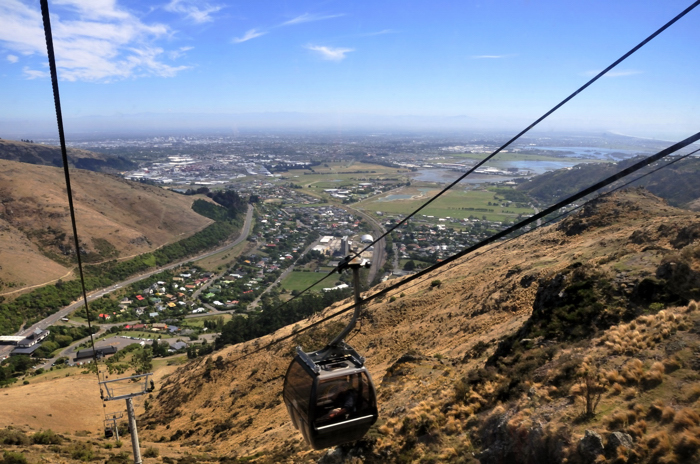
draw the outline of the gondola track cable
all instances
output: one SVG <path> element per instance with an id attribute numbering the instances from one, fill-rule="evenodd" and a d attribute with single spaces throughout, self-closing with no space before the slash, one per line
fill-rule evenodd
<path id="1" fill-rule="evenodd" d="M 355 254 L 349 256 L 334 269 L 313 284 L 307 287 L 285 302 L 278 305 L 275 309 L 279 310 L 327 279 L 335 272 L 340 272 L 344 263 L 359 256 L 402 225 L 465 178 L 532 129 L 587 88 L 610 71 L 690 12 L 700 4 L 700 0 L 697 0 L 688 7 L 631 49 L 572 93 L 517 134 L 455 180 L 407 216 Z"/>
<path id="2" fill-rule="evenodd" d="M 582 86 L 462 175 L 414 211 L 353 256 L 357 257 L 405 223 L 411 218 L 499 153 L 517 140 L 588 87 L 699 5 L 700 0 L 697 0 L 684 10 Z M 68 198 L 82 290 L 90 336 L 95 366 L 98 364 L 93 338 L 78 237 L 70 183 L 70 177 L 61 110 L 53 45 L 47 0 L 40 0 L 48 53 L 54 98 Z M 560 203 L 524 221 L 456 254 L 435 266 L 426 269 L 399 283 L 403 285 L 425 274 L 450 263 L 468 252 L 473 251 L 515 231 L 514 227 L 518 226 L 523 227 L 543 217 L 543 213 L 551 214 L 551 208 L 561 209 Z M 279 306 L 286 305 L 326 279 L 337 269 L 336 269 L 315 283 L 303 290 L 293 298 Z M 390 286 L 364 299 L 365 302 L 375 299 L 391 290 L 395 286 Z M 354 305 L 328 317 L 331 318 L 353 309 Z M 327 319 L 323 319 L 302 330 L 307 330 Z M 300 332 L 296 331 L 292 336 Z M 587 189 L 574 196 L 579 195 Z"/>
<path id="3" fill-rule="evenodd" d="M 609 191 L 607 191 L 597 196 L 546 221 L 521 235 L 515 235 L 505 240 L 498 242 L 494 246 L 483 251 L 477 255 L 470 256 L 468 259 L 459 263 L 452 263 L 451 267 L 442 270 L 435 274 L 429 276 L 424 279 L 414 283 L 410 286 L 402 289 L 404 291 L 422 283 L 429 279 L 433 279 L 452 269 L 458 265 L 462 265 L 469 262 L 509 243 L 524 235 L 556 222 L 589 204 L 612 194 L 656 172 L 691 156 L 696 153 L 700 152 L 700 148 L 684 155 L 678 157 L 667 163 L 641 175 Z M 397 294 L 387 295 L 388 298 Z"/>
<path id="4" fill-rule="evenodd" d="M 436 264 L 362 299 L 360 304 L 364 304 L 384 296 L 393 291 L 463 257 L 503 238 L 557 211 L 566 206 L 599 190 L 673 153 L 700 140 L 700 131 L 691 136 L 608 177 L 562 200 L 534 215 L 521 221 L 514 225 L 495 234 L 490 237 L 455 254 Z M 254 350 L 246 352 L 231 362 L 236 362 L 296 336 L 342 314 L 355 309 L 356 303 L 346 307 L 304 327 Z"/>
<path id="5" fill-rule="evenodd" d="M 51 79 L 61 150 L 62 159 L 69 209 L 80 280 L 83 300 L 86 313 L 86 317 L 92 349 L 93 360 L 96 373 L 99 381 L 98 361 L 93 334 L 90 313 L 80 250 L 80 244 L 78 234 L 72 191 L 69 167 L 60 99 L 52 34 L 48 4 L 48 0 L 40 0 L 41 9 L 50 70 Z"/>

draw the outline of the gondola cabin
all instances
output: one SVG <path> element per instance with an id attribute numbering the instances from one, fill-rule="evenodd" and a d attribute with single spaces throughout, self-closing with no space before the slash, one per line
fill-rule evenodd
<path id="1" fill-rule="evenodd" d="M 315 449 L 321 449 L 360 439 L 376 421 L 378 416 L 375 391 L 370 374 L 364 366 L 364 360 L 348 345 L 342 342 L 335 346 L 325 348 L 316 352 L 306 353 L 298 347 L 297 354 L 288 369 L 284 382 L 283 397 L 293 424 L 302 434 L 306 442 Z"/>

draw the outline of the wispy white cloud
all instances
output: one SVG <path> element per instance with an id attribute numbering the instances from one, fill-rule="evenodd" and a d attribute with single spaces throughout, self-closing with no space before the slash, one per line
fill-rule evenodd
<path id="1" fill-rule="evenodd" d="M 51 19 L 59 78 L 74 81 L 108 81 L 133 77 L 150 76 L 170 77 L 187 68 L 186 66 L 173 66 L 162 61 L 169 54 L 154 44 L 156 40 L 170 36 L 173 32 L 163 24 L 144 22 L 130 12 L 119 7 L 115 0 L 54 0 Z M 28 56 L 37 55 L 46 57 L 46 49 L 41 14 L 38 8 L 18 0 L 1 0 L 0 5 L 0 43 L 8 50 Z M 47 72 L 26 67 L 23 75 L 31 79 L 45 76 Z"/>
<path id="2" fill-rule="evenodd" d="M 11 63 L 17 63 L 19 59 L 17 56 L 10 54 L 9 53 L 6 57 L 7 61 L 8 61 Z"/>
<path id="3" fill-rule="evenodd" d="M 191 46 L 184 46 L 182 47 L 181 47 L 177 50 L 175 50 L 168 52 L 168 57 L 173 60 L 177 59 L 181 57 L 188 51 L 193 49 L 195 47 Z"/>
<path id="4" fill-rule="evenodd" d="M 241 43 L 261 36 L 267 34 L 267 31 L 259 31 L 256 29 L 249 29 L 242 37 L 233 39 L 231 40 L 235 43 Z"/>
<path id="5" fill-rule="evenodd" d="M 308 45 L 304 47 L 318 53 L 322 59 L 333 61 L 341 61 L 346 58 L 346 54 L 350 52 L 354 51 L 354 49 L 348 48 L 336 48 L 321 46 Z"/>
<path id="6" fill-rule="evenodd" d="M 165 10 L 174 13 L 182 14 L 196 23 L 202 23 L 214 21 L 212 14 L 221 10 L 224 7 L 220 5 L 212 5 L 205 2 L 194 0 L 171 0 L 170 3 L 165 6 Z"/>
<path id="7" fill-rule="evenodd" d="M 376 36 L 380 35 L 391 34 L 397 33 L 398 32 L 390 29 L 385 29 L 380 31 L 367 33 L 359 34 L 359 36 L 364 37 Z"/>
<path id="8" fill-rule="evenodd" d="M 49 77 L 50 73 L 46 71 L 33 70 L 28 67 L 24 67 L 23 72 L 26 78 L 30 80 L 38 78 L 42 78 Z"/>
<path id="9" fill-rule="evenodd" d="M 344 14 L 335 14 L 325 15 L 305 13 L 292 19 L 282 23 L 281 26 L 294 25 L 303 23 L 319 21 L 324 20 L 331 19 L 344 16 Z"/>
<path id="10" fill-rule="evenodd" d="M 470 57 L 472 58 L 470 59 L 498 59 L 507 58 L 512 56 L 514 55 L 474 55 Z"/>
<path id="11" fill-rule="evenodd" d="M 268 28 L 269 29 L 274 29 L 282 27 L 300 24 L 325 20 L 345 16 L 345 13 L 337 14 L 317 14 L 305 13 L 289 20 Z M 242 37 L 233 38 L 232 43 L 242 43 L 269 33 L 269 30 L 261 30 L 257 28 L 249 29 Z M 386 33 L 382 31 L 374 35 Z M 176 2 L 180 0 L 172 0 Z"/>
<path id="12" fill-rule="evenodd" d="M 610 78 L 619 77 L 623 77 L 641 74 L 643 73 L 643 71 L 637 70 L 611 70 L 602 77 L 612 77 Z M 588 71 L 583 74 L 586 76 L 593 77 L 601 72 L 601 70 L 595 70 L 593 71 Z"/>

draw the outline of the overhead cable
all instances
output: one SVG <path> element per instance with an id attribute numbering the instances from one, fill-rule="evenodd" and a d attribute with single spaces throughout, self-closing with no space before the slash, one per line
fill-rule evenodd
<path id="1" fill-rule="evenodd" d="M 353 304 L 288 335 L 275 340 L 261 347 L 237 357 L 234 362 L 245 358 L 255 353 L 268 349 L 273 346 L 349 311 L 354 309 L 357 304 L 364 304 L 387 295 L 388 293 L 424 276 L 460 258 L 499 240 L 557 211 L 562 208 L 635 172 L 687 146 L 700 140 L 700 132 L 691 136 L 653 155 L 646 158 L 621 171 L 600 181 L 589 187 L 578 192 L 534 215 L 496 234 L 451 256 L 436 264 L 362 299 L 360 303 Z"/>
<path id="2" fill-rule="evenodd" d="M 76 255 L 83 299 L 85 308 L 88 327 L 93 354 L 93 360 L 96 372 L 99 380 L 99 373 L 97 369 L 97 359 L 89 309 L 83 269 L 81 255 L 80 243 L 78 235 L 69 169 L 69 162 L 67 154 L 59 91 L 55 58 L 52 36 L 50 18 L 47 0 L 40 0 L 50 71 L 59 136 L 65 181 Z"/>
<path id="3" fill-rule="evenodd" d="M 330 277 L 332 273 L 341 271 L 343 263 L 359 256 L 402 225 L 465 178 L 532 129 L 591 85 L 663 32 L 699 5 L 700 0 L 696 1 L 619 58 L 583 85 L 528 126 L 470 169 L 431 198 L 418 208 L 370 243 L 363 249 L 348 257 L 333 270 L 317 281 L 304 289 L 292 298 L 281 304 L 276 309 L 280 309 Z"/>

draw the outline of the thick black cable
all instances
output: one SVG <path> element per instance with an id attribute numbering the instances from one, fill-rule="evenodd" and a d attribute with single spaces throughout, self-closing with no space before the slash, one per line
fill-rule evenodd
<path id="1" fill-rule="evenodd" d="M 273 346 L 349 311 L 354 309 L 357 304 L 363 304 L 384 296 L 388 293 L 424 276 L 462 257 L 509 235 L 586 196 L 617 181 L 693 143 L 700 140 L 700 132 L 699 132 L 651 156 L 646 158 L 619 172 L 600 181 L 589 187 L 578 192 L 534 215 L 472 246 L 466 248 L 460 252 L 434 265 L 408 277 L 395 284 L 385 288 L 343 309 L 338 311 L 284 337 L 274 340 L 266 345 L 244 354 L 232 361 L 236 362 L 260 351 L 266 350 Z"/>
<path id="2" fill-rule="evenodd" d="M 644 46 L 699 5 L 700 0 L 696 1 L 626 53 L 571 94 L 489 155 L 459 177 L 414 211 L 361 250 L 348 258 L 352 259 L 359 256 L 406 222 L 473 172 L 517 140 L 592 84 Z M 340 272 L 344 263 L 340 265 L 313 284 L 301 291 L 297 295 L 278 306 L 276 309 L 280 309 L 305 293 L 328 278 L 335 272 Z"/>
<path id="3" fill-rule="evenodd" d="M 461 265 L 469 262 L 509 243 L 529 233 L 556 222 L 562 218 L 570 215 L 574 212 L 584 207 L 594 201 L 597 201 L 614 193 L 658 171 L 674 164 L 700 151 L 699 149 L 678 157 L 669 162 L 631 180 L 609 191 L 603 193 L 571 209 L 564 212 L 559 215 L 549 219 L 545 222 L 528 231 L 523 234 L 513 236 L 478 254 L 470 257 L 466 260 L 459 263 L 452 263 L 455 265 L 430 276 L 423 280 L 414 283 L 410 286 L 406 288 L 402 288 L 403 291 L 414 287 L 426 281 L 426 280 L 435 278 L 452 269 L 457 265 Z M 396 293 L 393 295 L 386 295 L 389 297 L 396 295 Z"/>
<path id="4" fill-rule="evenodd" d="M 87 323 L 90 333 L 90 337 L 93 354 L 93 360 L 96 372 L 99 380 L 99 373 L 97 369 L 97 362 L 98 362 L 93 335 L 83 270 L 75 214 L 70 177 L 69 164 L 65 139 L 56 67 L 50 20 L 50 18 L 47 0 L 40 0 L 50 71 L 60 142 L 64 174 L 75 248 L 80 279 L 82 294 L 85 305 Z"/>

